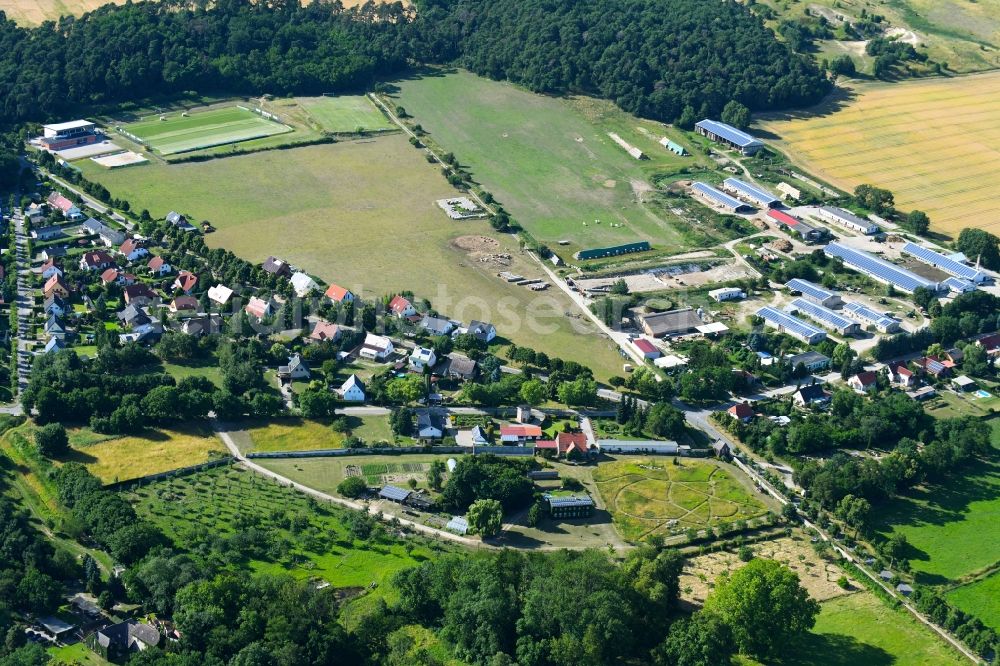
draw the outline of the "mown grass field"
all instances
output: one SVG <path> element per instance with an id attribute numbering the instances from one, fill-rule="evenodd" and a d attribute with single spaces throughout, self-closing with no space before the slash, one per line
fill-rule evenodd
<path id="1" fill-rule="evenodd" d="M 996 110 L 1000 104 L 1000 72 L 947 79 L 931 79 L 889 84 L 856 84 L 849 90 L 852 98 L 841 102 L 829 101 L 819 107 L 799 113 L 773 114 L 758 123 L 766 132 L 779 138 L 778 145 L 806 169 L 848 191 L 864 182 L 893 191 L 897 208 L 903 210 L 920 209 L 929 215 L 933 230 L 955 236 L 965 226 L 975 226 L 995 233 L 1000 232 L 1000 201 L 996 196 L 995 185 L 1000 179 L 1000 127 L 996 122 Z"/>
<path id="2" fill-rule="evenodd" d="M 187 118 L 176 112 L 164 114 L 165 121 L 158 115 L 125 125 L 123 129 L 141 139 L 161 155 L 170 155 L 239 142 L 289 132 L 290 128 L 262 117 L 250 111 L 234 106 L 191 113 Z"/>
<path id="3" fill-rule="evenodd" d="M 193 547 L 203 535 L 227 538 L 252 525 L 262 531 L 271 545 L 256 557 L 231 565 L 269 573 L 286 572 L 298 578 L 320 578 L 337 587 L 366 587 L 374 582 L 379 586 L 377 594 L 391 593 L 391 586 L 385 585 L 394 573 L 431 557 L 446 546 L 414 539 L 405 544 L 388 538 L 363 542 L 353 539 L 342 521 L 345 511 L 328 505 L 316 503 L 300 493 L 236 467 L 225 467 L 154 483 L 138 489 L 129 495 L 139 513 L 153 521 L 181 548 Z M 288 527 L 291 516 L 301 523 L 294 532 Z"/>
<path id="4" fill-rule="evenodd" d="M 294 481 L 328 494 L 336 494 L 336 486 L 348 476 L 348 467 L 355 467 L 367 478 L 372 485 L 378 485 L 383 482 L 381 477 L 386 474 L 397 475 L 411 475 L 424 485 L 426 468 L 434 460 L 445 461 L 450 458 L 457 459 L 461 456 L 454 454 L 408 454 L 399 456 L 383 455 L 342 456 L 327 458 L 281 459 L 259 459 L 255 462 Z"/>
<path id="5" fill-rule="evenodd" d="M 367 131 L 392 130 L 397 128 L 374 104 L 366 95 L 345 95 L 333 97 L 303 97 L 295 99 L 322 129 L 335 133 L 352 133 L 359 129 Z"/>
<path id="6" fill-rule="evenodd" d="M 700 528 L 754 518 L 765 513 L 767 508 L 760 500 L 752 496 L 745 485 L 736 479 L 732 470 L 707 460 L 687 459 L 675 466 L 670 459 L 651 459 L 639 461 L 624 461 L 602 464 L 594 470 L 593 477 L 603 500 L 622 536 L 629 541 L 638 541 L 654 534 L 665 535 L 684 532 L 688 528 Z"/>
<path id="7" fill-rule="evenodd" d="M 184 164 L 150 164 L 141 168 L 107 171 L 90 164 L 80 164 L 84 173 L 139 209 L 145 208 L 158 218 L 175 209 L 212 222 L 219 230 L 205 238 L 210 245 L 225 247 L 255 263 L 275 254 L 330 282 L 335 282 L 371 298 L 406 288 L 430 300 L 436 309 L 460 320 L 492 320 L 503 337 L 550 354 L 589 365 L 601 379 L 621 372 L 621 358 L 608 340 L 593 331 L 566 296 L 556 289 L 540 294 L 504 282 L 495 275 L 504 269 L 535 278 L 545 276 L 510 236 L 494 234 L 484 221 L 453 222 L 434 203 L 456 193 L 401 133 L 373 139 L 266 152 Z M 510 266 L 501 266 L 487 258 L 502 253 L 511 254 Z"/>
<path id="8" fill-rule="evenodd" d="M 949 602 L 964 611 L 978 618 L 985 624 L 1000 632 L 1000 572 L 995 572 L 981 580 L 958 587 L 946 594 Z"/>
<path id="9" fill-rule="evenodd" d="M 597 247 L 646 240 L 656 247 L 678 250 L 685 244 L 677 226 L 683 224 L 663 206 L 656 205 L 651 181 L 654 174 L 677 172 L 684 167 L 699 164 L 700 157 L 677 157 L 657 143 L 665 134 L 691 148 L 687 141 L 661 124 L 635 118 L 602 101 L 590 99 L 565 99 L 532 94 L 511 84 L 493 81 L 463 71 L 402 82 L 396 100 L 446 151 L 452 151 L 477 180 L 501 202 L 511 215 L 539 240 L 555 247 L 559 240 L 567 240 L 566 256 L 583 247 Z M 607 135 L 613 131 L 651 158 L 640 162 L 631 157 Z"/>
<path id="10" fill-rule="evenodd" d="M 317 420 L 297 418 L 285 418 L 263 423 L 250 422 L 242 426 L 252 442 L 244 451 L 265 452 L 318 450 L 342 448 L 347 435 L 356 436 L 369 443 L 381 441 L 393 442 L 395 438 L 389 426 L 387 416 L 347 416 L 346 419 L 351 429 L 349 433 L 337 433 L 331 428 L 329 419 Z"/>
<path id="11" fill-rule="evenodd" d="M 960 478 L 921 488 L 893 501 L 875 513 L 877 529 L 883 533 L 900 532 L 906 536 L 911 546 L 909 557 L 918 583 L 945 584 L 986 568 L 1000 560 L 997 525 L 1000 520 L 1000 463 L 976 463 L 980 467 Z"/>
<path id="12" fill-rule="evenodd" d="M 71 440 L 71 452 L 61 458 L 61 462 L 77 461 L 83 464 L 104 483 L 111 483 L 158 473 L 201 463 L 225 452 L 223 444 L 207 426 L 193 425 L 167 429 L 149 429 L 140 435 L 106 439 L 96 435 L 78 435 Z"/>

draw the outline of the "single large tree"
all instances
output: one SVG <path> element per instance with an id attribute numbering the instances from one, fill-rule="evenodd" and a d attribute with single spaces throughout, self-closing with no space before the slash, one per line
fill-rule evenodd
<path id="1" fill-rule="evenodd" d="M 720 575 L 716 588 L 706 601 L 704 610 L 719 617 L 732 631 L 733 642 L 741 653 L 756 657 L 765 657 L 775 654 L 792 639 L 812 628 L 820 605 L 810 598 L 793 571 L 773 560 L 755 559 L 734 573 Z"/>
<path id="2" fill-rule="evenodd" d="M 499 501 L 491 499 L 481 499 L 472 503 L 467 513 L 467 519 L 471 531 L 484 537 L 491 537 L 499 533 L 502 525 L 503 510 Z"/>

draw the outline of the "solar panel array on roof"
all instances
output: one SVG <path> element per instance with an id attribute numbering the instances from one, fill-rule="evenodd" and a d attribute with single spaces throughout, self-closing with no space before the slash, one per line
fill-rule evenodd
<path id="1" fill-rule="evenodd" d="M 786 283 L 785 287 L 793 291 L 797 291 L 821 303 L 826 301 L 832 297 L 837 296 L 834 292 L 821 287 L 804 279 L 794 278 Z"/>
<path id="2" fill-rule="evenodd" d="M 935 291 L 939 291 L 939 284 L 873 255 L 835 242 L 827 245 L 824 250 L 827 256 L 840 258 L 850 267 L 878 281 L 889 284 L 906 292 L 912 293 L 916 288 L 921 287 Z"/>
<path id="3" fill-rule="evenodd" d="M 582 496 L 578 495 L 568 496 L 558 496 L 546 495 L 551 508 L 564 507 L 580 507 L 593 506 L 594 502 L 589 496 Z"/>
<path id="4" fill-rule="evenodd" d="M 778 204 L 780 200 L 769 192 L 752 184 L 743 181 L 736 178 L 731 177 L 724 180 L 724 186 L 741 194 L 764 207 L 768 208 Z"/>
<path id="5" fill-rule="evenodd" d="M 856 318 L 874 325 L 881 331 L 886 332 L 897 329 L 899 325 L 898 321 L 862 304 L 854 302 L 849 302 L 844 305 L 844 310 Z"/>
<path id="6" fill-rule="evenodd" d="M 696 127 L 703 129 L 723 138 L 732 143 L 742 147 L 747 147 L 757 145 L 763 145 L 761 141 L 754 137 L 738 129 L 727 124 L 707 119 L 696 123 Z"/>
<path id="7" fill-rule="evenodd" d="M 983 272 L 975 268 L 966 265 L 928 248 L 916 244 L 908 241 L 901 250 L 913 256 L 923 262 L 936 267 L 954 276 L 971 282 L 978 283 L 986 281 L 987 275 Z"/>
<path id="8" fill-rule="evenodd" d="M 401 502 L 406 500 L 411 493 L 411 491 L 390 485 L 386 485 L 379 491 L 379 496 L 389 500 Z"/>
<path id="9" fill-rule="evenodd" d="M 959 293 L 963 293 L 976 290 L 976 286 L 970 281 L 956 277 L 948 277 L 941 283 L 951 291 Z"/>
<path id="10" fill-rule="evenodd" d="M 720 204 L 735 211 L 745 208 L 748 208 L 747 204 L 740 201 L 703 182 L 696 182 L 692 185 L 694 190 L 706 196 Z"/>
<path id="11" fill-rule="evenodd" d="M 793 309 L 805 314 L 811 318 L 841 333 L 847 333 L 852 330 L 858 328 L 858 324 L 827 308 L 802 298 L 797 298 L 790 303 L 788 308 Z"/>
<path id="12" fill-rule="evenodd" d="M 814 344 L 826 338 L 826 332 L 798 318 L 766 305 L 755 313 L 772 326 L 790 334 L 810 344 Z"/>

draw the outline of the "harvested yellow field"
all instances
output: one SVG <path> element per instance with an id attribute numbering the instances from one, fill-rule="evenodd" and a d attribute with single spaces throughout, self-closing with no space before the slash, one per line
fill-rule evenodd
<path id="1" fill-rule="evenodd" d="M 1000 173 L 1000 72 L 993 73 L 946 79 L 930 79 L 891 84 L 856 84 L 847 99 L 829 102 L 803 113 L 772 115 L 758 123 L 798 165 L 846 191 L 864 182 L 893 191 L 899 210 L 923 209 L 930 217 L 933 229 L 954 236 L 966 225 L 1000 233 L 1000 202 L 996 188 Z"/>

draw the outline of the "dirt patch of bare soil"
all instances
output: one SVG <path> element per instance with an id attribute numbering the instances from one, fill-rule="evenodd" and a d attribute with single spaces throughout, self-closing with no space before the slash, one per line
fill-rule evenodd
<path id="1" fill-rule="evenodd" d="M 456 248 L 466 253 L 469 261 L 484 264 L 489 264 L 500 267 L 509 267 L 512 262 L 512 256 L 503 250 L 498 240 L 487 236 L 475 235 L 466 235 L 454 238 L 450 243 Z"/>

